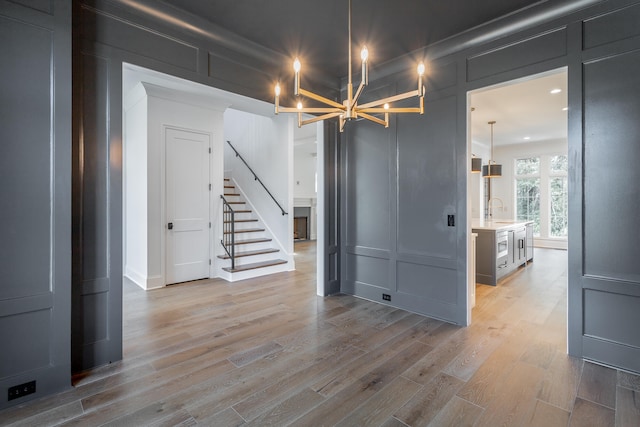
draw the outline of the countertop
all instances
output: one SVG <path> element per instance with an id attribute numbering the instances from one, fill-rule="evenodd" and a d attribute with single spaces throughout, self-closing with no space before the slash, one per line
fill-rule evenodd
<path id="1" fill-rule="evenodd" d="M 475 218 L 477 219 L 472 219 L 472 230 L 478 229 L 479 230 L 498 230 L 514 228 L 518 226 L 524 226 L 528 224 L 532 224 L 534 221 L 523 221 L 502 219 L 490 220 L 479 219 Z"/>

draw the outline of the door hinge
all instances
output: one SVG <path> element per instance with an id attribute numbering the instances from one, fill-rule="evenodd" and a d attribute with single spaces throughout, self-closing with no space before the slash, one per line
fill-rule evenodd
<path id="1" fill-rule="evenodd" d="M 213 190 L 212 189 L 212 184 L 209 184 L 209 191 Z"/>
<path id="2" fill-rule="evenodd" d="M 209 154 L 213 153 L 212 152 L 212 150 L 210 146 L 208 149 Z"/>
<path id="3" fill-rule="evenodd" d="M 209 228 L 211 228 L 211 222 L 209 222 Z"/>
<path id="4" fill-rule="evenodd" d="M 209 265 L 211 265 L 211 259 L 209 259 Z"/>

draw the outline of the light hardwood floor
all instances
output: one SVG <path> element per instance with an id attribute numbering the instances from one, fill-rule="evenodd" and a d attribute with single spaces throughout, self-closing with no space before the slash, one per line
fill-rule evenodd
<path id="1" fill-rule="evenodd" d="M 640 377 L 566 356 L 566 251 L 536 250 L 535 262 L 495 287 L 479 285 L 473 325 L 465 328 L 345 295 L 324 298 L 315 296 L 314 243 L 296 243 L 298 271 L 233 283 L 216 280 L 199 281 L 146 292 L 132 285 L 124 285 L 124 360 L 77 376 L 72 390 L 0 412 L 0 425 L 55 425 L 174 426 L 178 425 L 253 426 L 466 426 L 640 426 Z"/>

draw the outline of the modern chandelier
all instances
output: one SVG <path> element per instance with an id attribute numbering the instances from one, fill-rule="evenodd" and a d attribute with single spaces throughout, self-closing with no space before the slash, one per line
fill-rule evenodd
<path id="1" fill-rule="evenodd" d="M 362 67 L 360 83 L 355 93 L 353 92 L 352 71 L 351 11 L 351 0 L 348 2 L 348 76 L 347 99 L 343 100 L 342 104 L 304 89 L 300 87 L 301 75 L 301 62 L 297 57 L 294 61 L 293 66 L 295 74 L 294 81 L 294 95 L 298 98 L 297 107 L 279 107 L 279 98 L 282 90 L 278 81 L 275 87 L 275 113 L 283 112 L 288 113 L 298 113 L 298 126 L 338 117 L 340 133 L 344 130 L 345 121 L 363 118 L 384 126 L 389 127 L 389 113 L 424 113 L 424 97 L 425 89 L 423 85 L 423 78 L 426 68 L 422 62 L 417 66 L 418 80 L 417 89 L 393 96 L 362 104 L 358 104 L 358 100 L 368 82 L 368 51 L 365 45 L 361 51 L 361 63 Z M 413 97 L 419 97 L 419 107 L 408 108 L 389 106 L 392 103 Z M 312 99 L 328 106 L 316 108 L 302 106 L 301 96 Z M 302 113 L 321 114 L 303 121 Z M 375 115 L 382 115 L 382 119 Z"/>

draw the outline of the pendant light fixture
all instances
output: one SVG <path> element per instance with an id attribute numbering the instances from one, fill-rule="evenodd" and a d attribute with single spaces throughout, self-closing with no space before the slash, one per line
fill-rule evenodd
<path id="1" fill-rule="evenodd" d="M 284 112 L 298 114 L 298 127 L 303 125 L 336 117 L 339 117 L 339 130 L 343 132 L 346 121 L 363 118 L 386 127 L 389 127 L 389 113 L 424 113 L 424 99 L 425 89 L 423 83 L 423 77 L 425 73 L 425 66 L 421 62 L 417 67 L 418 78 L 417 83 L 417 89 L 393 96 L 362 104 L 358 104 L 358 100 L 368 82 L 368 51 L 366 47 L 361 48 L 361 81 L 354 95 L 352 76 L 352 52 L 351 29 L 351 0 L 348 2 L 348 75 L 347 98 L 340 103 L 301 88 L 301 62 L 297 57 L 293 63 L 294 73 L 294 94 L 298 99 L 296 107 L 280 107 L 279 102 L 281 88 L 278 82 L 275 87 L 275 113 Z M 391 103 L 413 97 L 418 97 L 418 107 L 391 107 Z M 327 106 L 319 108 L 309 107 L 304 107 L 300 98 L 305 97 L 319 102 Z M 301 119 L 303 113 L 322 114 L 306 120 Z"/>
<path id="2" fill-rule="evenodd" d="M 486 178 L 494 178 L 502 176 L 502 165 L 496 163 L 493 159 L 493 126 L 497 121 L 489 121 L 488 123 L 491 128 L 491 153 L 489 161 L 487 165 L 482 166 L 482 176 Z"/>

